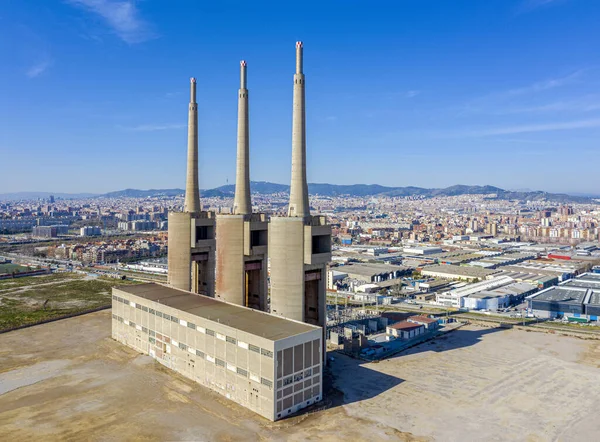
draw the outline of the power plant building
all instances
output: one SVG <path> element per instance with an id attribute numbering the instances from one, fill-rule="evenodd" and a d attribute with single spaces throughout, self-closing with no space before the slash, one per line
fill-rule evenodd
<path id="1" fill-rule="evenodd" d="M 305 77 L 303 73 L 303 45 L 300 41 L 296 45 L 296 71 L 294 78 L 292 135 L 292 168 L 288 217 L 271 217 L 269 233 L 270 283 L 270 310 L 272 314 L 320 326 L 326 328 L 326 267 L 331 258 L 331 226 L 327 224 L 325 216 L 310 216 L 306 170 L 305 91 Z"/>
<path id="2" fill-rule="evenodd" d="M 198 121 L 195 78 L 191 78 L 188 123 L 187 176 L 184 211 L 168 213 L 168 286 L 153 284 L 113 288 L 113 338 L 152 357 L 162 364 L 214 390 L 271 420 L 279 419 L 322 400 L 322 368 L 325 362 L 324 331 L 326 324 L 326 267 L 331 258 L 331 229 L 324 216 L 310 216 L 306 169 L 304 76 L 302 69 L 302 42 L 296 44 L 296 73 L 294 77 L 292 148 L 292 178 L 288 216 L 267 218 L 265 213 L 253 213 L 250 195 L 247 64 L 241 61 L 238 106 L 236 189 L 232 214 L 219 215 L 201 210 L 198 180 Z M 270 263 L 270 305 L 268 297 L 268 263 Z"/>
<path id="3" fill-rule="evenodd" d="M 112 337 L 119 342 L 153 358 L 162 364 L 244 406 L 270 420 L 275 421 L 321 400 L 322 394 L 322 328 L 282 318 L 262 312 L 157 284 L 151 283 L 112 288 Z"/>
<path id="4" fill-rule="evenodd" d="M 252 212 L 249 169 L 249 127 L 247 73 L 247 64 L 243 60 L 240 64 L 240 88 L 238 92 L 238 119 L 236 181 L 233 211 L 231 215 L 219 215 L 216 219 L 217 249 L 216 268 L 216 297 L 225 301 L 259 310 L 266 311 L 268 288 L 267 284 L 268 260 L 268 222 L 266 214 Z"/>
<path id="5" fill-rule="evenodd" d="M 170 212 L 168 216 L 168 234 L 169 242 L 168 265 L 168 283 L 174 287 L 195 293 L 214 296 L 215 265 L 215 217 L 213 212 L 202 211 L 199 194 L 198 173 L 198 118 L 196 98 L 196 79 L 192 78 L 190 84 L 190 99 L 188 117 L 188 144 L 187 173 L 184 212 Z"/>

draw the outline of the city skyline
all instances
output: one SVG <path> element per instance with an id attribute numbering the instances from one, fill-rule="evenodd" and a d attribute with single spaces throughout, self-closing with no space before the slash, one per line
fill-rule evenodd
<path id="1" fill-rule="evenodd" d="M 291 111 L 290 76 L 295 66 L 285 56 L 289 44 L 300 39 L 312 48 L 307 60 L 310 79 L 307 106 L 308 181 L 341 184 L 371 183 L 392 186 L 447 187 L 459 183 L 571 193 L 596 193 L 600 180 L 594 173 L 594 161 L 584 161 L 593 155 L 600 126 L 600 97 L 595 93 L 597 65 L 593 24 L 600 8 L 574 0 L 493 2 L 475 6 L 465 1 L 446 6 L 425 2 L 385 3 L 381 10 L 306 3 L 306 11 L 294 11 L 285 5 L 200 5 L 182 2 L 170 9 L 153 2 L 69 0 L 39 8 L 31 2 L 14 3 L 1 14 L 2 34 L 15 37 L 18 44 L 0 43 L 5 62 L 0 69 L 1 117 L 6 124 L 0 143 L 2 158 L 13 166 L 0 177 L 1 192 L 36 191 L 103 193 L 123 188 L 184 188 L 186 120 L 182 105 L 186 100 L 185 79 L 198 77 L 200 188 L 207 189 L 234 182 L 236 142 L 236 89 L 239 59 L 248 60 L 253 88 L 250 125 L 251 160 L 253 181 L 290 182 Z M 268 24 L 246 36 L 246 26 L 254 26 L 259 19 Z M 565 157 L 578 166 L 564 168 Z M 34 119 L 37 130 L 27 130 Z"/>

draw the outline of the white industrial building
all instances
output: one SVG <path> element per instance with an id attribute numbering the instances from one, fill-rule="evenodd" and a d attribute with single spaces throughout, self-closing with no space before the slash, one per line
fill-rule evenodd
<path id="1" fill-rule="evenodd" d="M 481 292 L 490 290 L 510 284 L 514 282 L 513 278 L 502 276 L 467 285 L 463 287 L 437 294 L 436 297 L 436 303 L 443 306 L 459 308 L 464 306 L 463 298 L 467 296 Z"/>
<path id="2" fill-rule="evenodd" d="M 122 286 L 113 289 L 112 312 L 112 335 L 115 340 L 152 357 L 162 364 L 273 421 L 277 420 L 321 400 L 322 392 L 322 328 L 217 300 L 212 298 L 156 284 L 143 284 L 132 286 Z"/>

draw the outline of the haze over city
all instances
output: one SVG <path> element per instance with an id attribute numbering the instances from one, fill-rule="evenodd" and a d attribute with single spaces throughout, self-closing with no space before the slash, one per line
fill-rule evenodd
<path id="1" fill-rule="evenodd" d="M 234 181 L 235 130 L 236 66 L 240 58 L 249 61 L 251 85 L 251 162 L 253 180 L 289 183 L 290 80 L 286 75 L 294 65 L 285 55 L 290 41 L 301 39 L 312 49 L 307 55 L 308 90 L 307 95 L 308 181 L 341 184 L 370 183 L 394 186 L 444 187 L 456 184 L 489 184 L 512 190 L 523 189 L 595 194 L 600 182 L 593 159 L 600 133 L 600 97 L 598 93 L 598 42 L 596 30 L 600 3 L 579 0 L 401 1 L 384 1 L 375 6 L 361 2 L 262 2 L 239 2 L 67 0 L 42 2 L 13 1 L 4 3 L 0 15 L 0 117 L 4 123 L 0 143 L 3 172 L 0 176 L 0 192 L 36 191 L 101 193 L 126 188 L 182 188 L 185 165 L 185 150 L 185 111 L 180 104 L 186 93 L 186 80 L 192 75 L 198 78 L 200 169 L 200 188 L 211 188 Z"/>

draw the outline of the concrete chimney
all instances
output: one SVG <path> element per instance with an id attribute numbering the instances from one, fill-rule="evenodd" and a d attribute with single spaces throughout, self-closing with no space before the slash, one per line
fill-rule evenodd
<path id="1" fill-rule="evenodd" d="M 296 42 L 296 72 L 294 76 L 293 112 L 292 135 L 292 165 L 290 195 L 288 214 L 291 217 L 305 217 L 310 215 L 307 180 L 306 175 L 306 150 L 305 127 L 305 78 L 302 72 L 303 68 L 303 46 L 302 42 Z"/>
<path id="2" fill-rule="evenodd" d="M 196 97 L 196 78 L 190 78 L 190 98 L 188 120 L 188 147 L 187 168 L 186 187 L 184 208 L 184 212 L 196 214 L 201 213 L 198 179 L 198 119 Z"/>
<path id="3" fill-rule="evenodd" d="M 249 163 L 249 146 L 248 97 L 246 69 L 247 65 L 245 61 L 240 61 L 240 70 L 241 82 L 238 97 L 238 116 L 237 139 L 237 152 L 236 181 L 233 214 L 244 215 L 252 213 L 251 197 L 250 192 Z"/>

